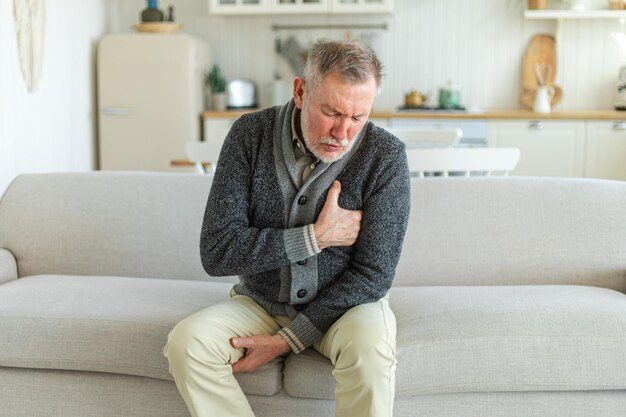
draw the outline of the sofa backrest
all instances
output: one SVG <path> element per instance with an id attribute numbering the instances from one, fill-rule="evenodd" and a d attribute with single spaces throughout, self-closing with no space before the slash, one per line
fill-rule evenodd
<path id="1" fill-rule="evenodd" d="M 201 266 L 199 251 L 200 232 L 206 201 L 211 185 L 210 177 L 193 174 L 128 173 L 118 172 L 91 172 L 83 173 L 21 175 L 10 185 L 0 203 L 0 247 L 10 250 L 17 260 L 19 276 L 46 274 L 105 275 L 200 280 L 209 278 Z M 210 278 L 214 280 L 232 281 L 232 278 Z"/>
<path id="2" fill-rule="evenodd" d="M 394 285 L 452 285 L 555 284 L 591 285 L 626 291 L 626 182 L 617 181 L 582 179 L 502 177 L 498 178 L 429 178 L 412 180 L 411 211 L 409 225 Z"/>
<path id="3" fill-rule="evenodd" d="M 434 285 L 578 284 L 598 286 L 626 291 L 626 182 L 578 179 L 534 178 L 438 178 L 412 179 L 410 220 L 394 284 L 414 286 Z M 21 175 L 13 182 L 0 202 L 0 247 L 10 250 L 17 259 L 19 275 L 51 274 L 109 275 L 200 280 L 234 281 L 233 277 L 211 278 L 204 272 L 199 259 L 199 236 L 205 206 L 211 183 L 209 176 L 192 174 L 91 172 L 87 173 Z"/>

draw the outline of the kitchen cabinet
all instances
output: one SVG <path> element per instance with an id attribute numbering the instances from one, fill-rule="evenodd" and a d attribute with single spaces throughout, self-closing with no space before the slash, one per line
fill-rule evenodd
<path id="1" fill-rule="evenodd" d="M 389 13 L 393 12 L 393 0 L 209 0 L 209 13 L 214 14 L 226 15 L 249 14 L 330 14 L 344 14 Z"/>
<path id="2" fill-rule="evenodd" d="M 248 14 L 263 13 L 264 11 L 269 9 L 270 0 L 209 0 L 209 13 L 214 14 Z"/>
<path id="3" fill-rule="evenodd" d="M 220 147 L 232 126 L 237 118 L 235 117 L 233 118 L 213 118 L 205 119 L 203 123 L 203 141 L 218 144 Z"/>
<path id="4" fill-rule="evenodd" d="M 520 161 L 511 175 L 532 176 L 584 177 L 585 165 L 585 121 L 548 121 L 534 120 L 516 121 L 494 121 L 489 123 L 488 145 L 496 147 L 516 147 L 520 149 L 521 153 Z"/>
<path id="5" fill-rule="evenodd" d="M 330 7 L 330 13 L 389 13 L 393 12 L 393 0 L 331 0 Z"/>
<path id="6" fill-rule="evenodd" d="M 626 180 L 626 120 L 622 121 L 596 121 L 587 123 L 587 148 L 586 157 L 585 176 L 595 178 L 600 178 L 622 180 Z"/>
<path id="7" fill-rule="evenodd" d="M 460 142 L 460 146 L 467 147 L 485 147 L 487 144 L 487 123 L 486 119 L 475 119 L 471 120 L 463 119 L 454 119 L 452 114 L 449 118 L 444 119 L 404 118 L 393 118 L 389 119 L 389 127 L 413 126 L 416 127 L 437 129 L 442 128 L 457 128 L 462 130 L 462 136 Z"/>
<path id="8" fill-rule="evenodd" d="M 463 130 L 462 145 L 469 146 L 518 147 L 521 152 L 520 162 L 511 175 L 534 176 L 587 177 L 626 180 L 626 112 L 594 111 L 555 113 L 540 115 L 525 111 L 506 111 L 475 114 L 429 114 L 388 111 L 373 111 L 370 120 L 380 127 L 416 126 L 429 127 L 454 127 Z M 228 111 L 224 112 L 209 112 L 203 114 L 204 140 L 213 142 L 220 146 L 234 122 L 243 112 Z M 530 119 L 538 115 L 540 119 Z"/>

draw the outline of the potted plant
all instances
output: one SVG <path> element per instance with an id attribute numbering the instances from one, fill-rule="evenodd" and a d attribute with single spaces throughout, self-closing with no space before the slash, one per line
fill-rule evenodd
<path id="1" fill-rule="evenodd" d="M 220 67 L 215 63 L 206 77 L 206 83 L 210 90 L 211 96 L 212 109 L 215 110 L 222 111 L 226 109 L 226 80 L 222 74 Z"/>

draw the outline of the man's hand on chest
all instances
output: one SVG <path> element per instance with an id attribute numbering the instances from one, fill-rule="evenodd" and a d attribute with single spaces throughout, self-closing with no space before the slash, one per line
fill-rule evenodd
<path id="1" fill-rule="evenodd" d="M 327 247 L 336 246 L 351 246 L 356 242 L 361 228 L 362 211 L 358 210 L 346 210 L 341 208 L 338 203 L 339 196 L 341 192 L 341 183 L 335 179 L 328 193 L 325 204 L 314 226 L 315 237 L 318 247 L 322 250 Z"/>

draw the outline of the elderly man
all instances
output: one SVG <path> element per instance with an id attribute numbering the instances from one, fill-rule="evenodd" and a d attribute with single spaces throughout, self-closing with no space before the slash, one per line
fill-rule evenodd
<path id="1" fill-rule="evenodd" d="M 249 372 L 282 355 L 312 348 L 331 360 L 335 368 L 337 417 L 391 417 L 394 397 L 396 323 L 386 296 L 393 280 L 408 219 L 409 207 L 409 175 L 404 147 L 398 139 L 367 121 L 381 84 L 382 65 L 372 50 L 355 42 L 319 40 L 311 48 L 303 77 L 295 78 L 293 99 L 288 104 L 244 115 L 232 127 L 222 149 L 206 209 L 200 243 L 201 258 L 206 271 L 212 275 L 239 275 L 241 281 L 232 288 L 230 300 L 203 309 L 180 322 L 172 331 L 164 351 L 177 386 L 193 417 L 255 416 L 232 373 Z"/>

